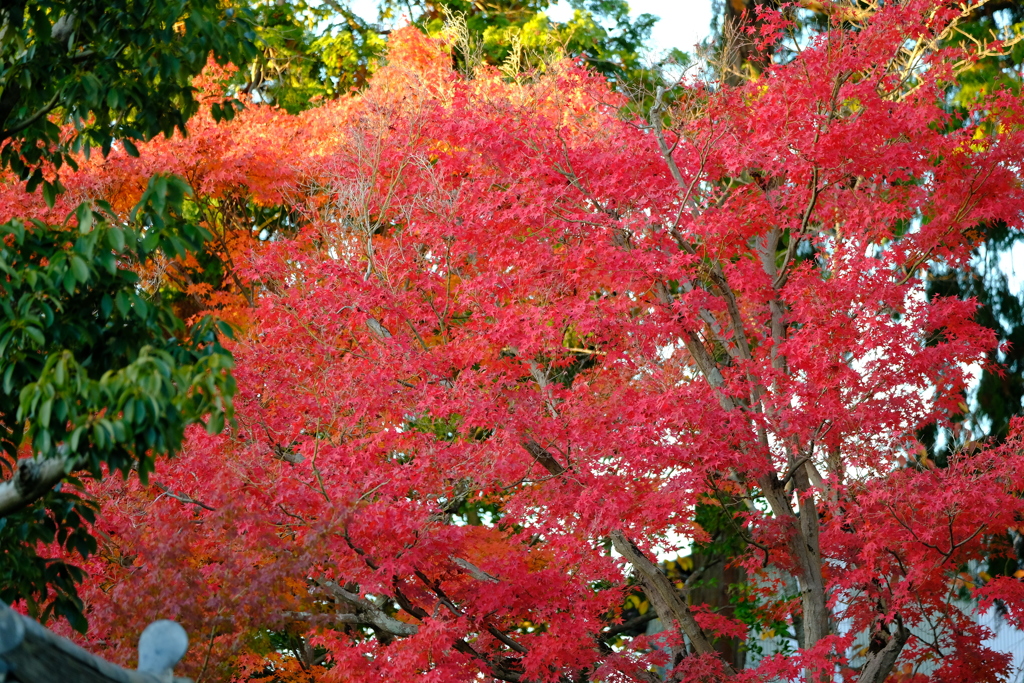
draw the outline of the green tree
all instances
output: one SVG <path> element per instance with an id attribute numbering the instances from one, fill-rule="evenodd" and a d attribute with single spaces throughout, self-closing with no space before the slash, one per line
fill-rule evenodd
<path id="1" fill-rule="evenodd" d="M 198 249 L 205 231 L 181 219 L 180 212 L 188 187 L 178 179 L 155 176 L 138 207 L 126 223 L 105 207 L 79 206 L 73 229 L 15 220 L 1 226 L 0 271 L 5 279 L 0 288 L 0 443 L 7 457 L 0 462 L 10 476 L 0 484 L 0 541 L 6 551 L 0 561 L 0 597 L 8 602 L 23 598 L 44 619 L 54 612 L 68 618 L 77 629 L 85 627 L 73 585 L 82 578 L 80 571 L 63 559 L 42 556 L 38 545 L 56 542 L 69 552 L 87 556 L 97 547 L 87 528 L 95 513 L 89 501 L 59 482 L 85 475 L 98 478 L 115 469 L 127 477 L 133 471 L 145 481 L 158 456 L 172 454 L 180 447 L 186 427 L 209 416 L 209 431 L 220 431 L 230 413 L 234 387 L 231 356 L 219 343 L 214 322 L 207 317 L 189 329 L 159 297 L 146 297 L 132 268 L 159 256 L 174 257 Z M 32 456 L 16 461 L 27 450 Z"/>
<path id="2" fill-rule="evenodd" d="M 365 84 L 385 46 L 387 32 L 355 14 L 345 3 L 292 0 L 286 3 L 254 1 L 252 8 L 258 38 L 259 54 L 240 75 L 239 90 L 252 95 L 256 102 L 276 104 L 293 113 L 306 109 L 325 99 L 334 99 L 345 95 Z"/>
<path id="3" fill-rule="evenodd" d="M 35 617 L 64 616 L 79 630 L 86 626 L 75 587 L 83 573 L 66 558 L 93 552 L 97 548 L 89 527 L 96 510 L 76 486 L 82 476 L 102 477 L 113 470 L 146 478 L 157 457 L 178 451 L 187 426 L 205 420 L 210 431 L 220 431 L 232 412 L 231 356 L 218 341 L 218 326 L 208 318 L 188 329 L 159 294 L 142 291 L 134 269 L 155 258 L 175 258 L 199 249 L 207 233 L 183 217 L 189 187 L 179 179 L 155 175 L 137 207 L 125 218 L 101 202 L 85 202 L 60 225 L 14 219 L 0 226 L 0 466 L 5 478 L 0 484 L 0 600 L 24 600 Z M 181 131 L 199 105 L 191 80 L 209 61 L 245 63 L 257 54 L 248 13 L 208 0 L 149 2 L 142 0 L 17 0 L 0 8 L 0 168 L 32 192 L 39 187 L 50 206 L 62 189 L 57 172 L 96 146 L 106 155 L 115 143 L 136 155 L 134 142 Z M 215 104 L 215 114 L 232 115 L 234 108 L 228 100 Z"/>
<path id="4" fill-rule="evenodd" d="M 220 63 L 247 61 L 256 55 L 249 14 L 212 0 L 172 0 L 165 2 L 134 0 L 16 0 L 0 7 L 0 157 L 0 170 L 11 168 L 21 180 L 28 180 L 30 193 L 41 184 L 49 203 L 60 189 L 59 180 L 43 178 L 43 162 L 52 163 L 57 170 L 65 163 L 75 166 L 75 154 L 97 146 L 106 154 L 116 139 L 131 153 L 135 152 L 134 142 L 185 130 L 185 123 L 199 107 L 191 81 L 211 56 Z M 71 136 L 63 139 L 61 124 L 71 124 Z M 232 113 L 231 107 L 217 112 Z"/>

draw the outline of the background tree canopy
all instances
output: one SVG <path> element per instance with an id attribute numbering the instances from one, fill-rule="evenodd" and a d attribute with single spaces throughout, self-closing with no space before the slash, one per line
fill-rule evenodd
<path id="1" fill-rule="evenodd" d="M 472 2 L 461 0 L 438 2 L 387 2 L 380 3 L 378 18 L 389 25 L 401 15 L 432 35 L 440 32 L 450 17 L 462 17 L 464 48 L 454 56 L 471 67 L 477 63 L 500 65 L 512 59 L 518 68 L 541 65 L 545 59 L 564 54 L 580 57 L 612 81 L 624 85 L 649 84 L 657 72 L 657 65 L 645 63 L 643 52 L 656 18 L 646 13 L 631 20 L 626 0 L 572 0 L 573 18 L 563 23 L 550 21 L 545 12 L 551 4 L 546 0 L 534 2 Z M 343 2 L 308 2 L 303 0 L 285 3 L 254 3 L 252 7 L 262 45 L 261 57 L 242 72 L 241 90 L 258 93 L 261 101 L 274 102 L 293 113 L 329 99 L 345 95 L 365 85 L 385 47 L 388 31 L 356 14 Z M 686 59 L 683 53 L 676 50 L 664 59 Z"/>

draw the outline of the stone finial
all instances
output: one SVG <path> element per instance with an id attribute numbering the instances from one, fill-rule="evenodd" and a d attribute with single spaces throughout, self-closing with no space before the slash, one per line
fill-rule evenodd
<path id="1" fill-rule="evenodd" d="M 138 670 L 158 676 L 163 680 L 171 681 L 173 676 L 172 671 L 175 665 L 182 659 L 188 648 L 188 637 L 183 627 L 174 621 L 166 620 L 159 620 L 150 624 L 141 634 L 138 647 L 139 653 Z"/>
<path id="2" fill-rule="evenodd" d="M 19 614 L 8 608 L 0 609 L 0 654 L 13 650 L 20 646 L 25 636 L 25 627 Z"/>

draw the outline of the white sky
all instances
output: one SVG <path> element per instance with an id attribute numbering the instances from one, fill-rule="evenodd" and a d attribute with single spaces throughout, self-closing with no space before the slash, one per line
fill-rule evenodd
<path id="1" fill-rule="evenodd" d="M 651 49 L 656 53 L 675 47 L 690 53 L 694 45 L 709 35 L 712 15 L 712 0 L 676 0 L 675 2 L 663 0 L 630 0 L 631 15 L 635 17 L 640 14 L 649 13 L 661 19 L 655 24 L 652 34 Z M 552 20 L 564 21 L 572 16 L 572 11 L 566 2 L 557 2 L 547 13 Z"/>
<path id="2" fill-rule="evenodd" d="M 654 27 L 650 48 L 656 53 L 675 47 L 690 52 L 693 46 L 709 35 L 712 12 L 712 0 L 630 0 L 631 14 L 635 16 L 646 12 L 661 18 Z M 355 13 L 369 21 L 375 21 L 377 17 L 377 0 L 353 0 L 350 5 Z M 550 8 L 547 14 L 553 21 L 564 21 L 572 16 L 572 10 L 565 1 L 559 1 Z"/>

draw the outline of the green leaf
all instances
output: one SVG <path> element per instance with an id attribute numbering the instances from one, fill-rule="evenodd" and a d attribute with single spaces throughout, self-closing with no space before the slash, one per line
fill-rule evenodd
<path id="1" fill-rule="evenodd" d="M 132 303 L 138 316 L 143 319 L 147 318 L 149 308 L 145 300 L 137 294 L 133 292 L 131 295 Z"/>
<path id="2" fill-rule="evenodd" d="M 78 222 L 79 232 L 83 234 L 90 232 L 93 224 L 93 212 L 89 202 L 84 202 L 79 205 L 76 211 Z"/>
<path id="3" fill-rule="evenodd" d="M 13 363 L 10 363 L 4 373 L 3 380 L 3 389 L 5 394 L 11 394 L 13 387 L 13 375 L 14 371 L 17 366 Z"/>
<path id="4" fill-rule="evenodd" d="M 167 195 L 167 177 L 158 174 L 152 177 L 149 184 L 149 191 L 154 213 L 159 215 L 164 213 Z"/>
<path id="5" fill-rule="evenodd" d="M 45 338 L 42 331 L 37 327 L 29 325 L 25 327 L 25 333 L 35 342 L 38 347 L 43 347 L 45 344 Z"/>
<path id="6" fill-rule="evenodd" d="M 113 300 L 109 294 L 104 293 L 100 303 L 100 312 L 104 320 L 109 318 L 113 308 Z"/>
<path id="7" fill-rule="evenodd" d="M 47 429 L 37 432 L 33 445 L 36 451 L 41 454 L 46 455 L 51 452 L 52 442 L 50 431 Z"/>
<path id="8" fill-rule="evenodd" d="M 78 282 L 84 284 L 88 282 L 90 277 L 89 267 L 81 257 L 76 254 L 72 254 L 70 257 L 70 268 Z"/>
<path id="9" fill-rule="evenodd" d="M 113 254 L 109 252 L 102 252 L 92 260 L 105 270 L 108 274 L 113 275 L 117 272 L 117 261 Z"/>
<path id="10" fill-rule="evenodd" d="M 131 308 L 127 293 L 123 290 L 116 293 L 115 299 L 116 307 L 122 316 L 127 316 Z"/>
<path id="11" fill-rule="evenodd" d="M 82 435 L 87 429 L 83 426 L 79 426 L 74 429 L 71 435 L 70 440 L 70 449 L 72 453 L 76 452 Z"/>
<path id="12" fill-rule="evenodd" d="M 106 431 L 97 423 L 93 423 L 93 442 L 99 449 L 105 449 L 107 445 Z"/>
<path id="13" fill-rule="evenodd" d="M 53 208 L 56 195 L 56 186 L 48 181 L 43 181 L 42 186 L 42 195 L 48 208 Z"/>
<path id="14" fill-rule="evenodd" d="M 123 252 L 125 247 L 125 237 L 124 232 L 120 227 L 112 226 L 107 229 L 107 239 L 112 249 L 118 252 Z"/>
<path id="15" fill-rule="evenodd" d="M 32 194 L 42 181 L 43 177 L 41 169 L 36 169 L 32 174 L 26 186 L 26 190 L 28 193 Z"/>
<path id="16" fill-rule="evenodd" d="M 50 418 L 53 405 L 53 398 L 44 401 L 39 410 L 37 416 L 38 425 L 45 428 L 49 426 Z"/>
<path id="17" fill-rule="evenodd" d="M 225 422 L 223 413 L 216 411 L 210 415 L 207 425 L 207 433 L 211 435 L 215 435 L 223 431 Z"/>
<path id="18" fill-rule="evenodd" d="M 231 340 L 235 340 L 234 331 L 231 325 L 227 322 L 219 319 L 216 323 L 216 327 L 223 336 Z"/>

